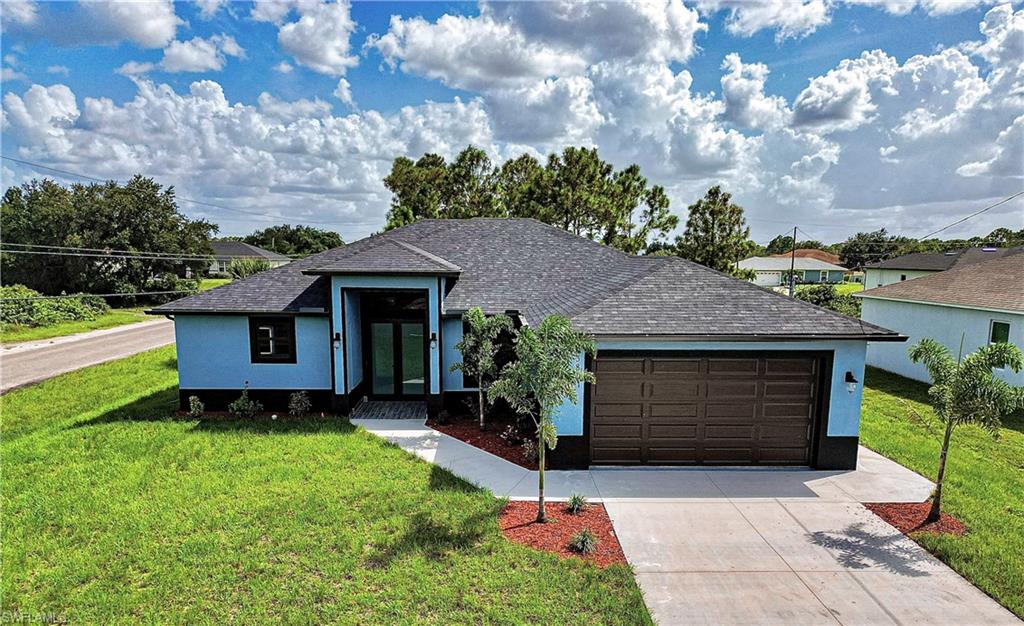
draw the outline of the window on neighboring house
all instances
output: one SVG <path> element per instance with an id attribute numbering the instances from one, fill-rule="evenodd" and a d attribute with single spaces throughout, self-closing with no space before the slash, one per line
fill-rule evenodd
<path id="1" fill-rule="evenodd" d="M 1010 323 L 996 320 L 992 320 L 990 326 L 990 343 L 1008 343 L 1010 334 Z"/>
<path id="2" fill-rule="evenodd" d="M 906 281 L 907 279 L 907 275 L 905 274 L 901 274 L 900 279 L 900 281 Z"/>
<path id="3" fill-rule="evenodd" d="M 821 270 L 820 273 L 820 281 L 824 283 L 829 281 L 828 280 L 828 271 L 826 270 Z"/>
<path id="4" fill-rule="evenodd" d="M 295 334 L 295 317 L 279 317 L 249 317 L 251 363 L 296 363 Z"/>

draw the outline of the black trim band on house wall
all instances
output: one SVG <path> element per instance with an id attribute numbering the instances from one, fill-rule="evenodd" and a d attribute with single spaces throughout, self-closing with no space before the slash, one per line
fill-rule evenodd
<path id="1" fill-rule="evenodd" d="M 216 316 L 302 316 L 322 317 L 329 316 L 329 312 L 327 309 L 312 311 L 270 310 L 192 310 L 156 309 L 148 309 L 143 311 L 145 314 L 157 316 L 175 315 Z"/>
<path id="2" fill-rule="evenodd" d="M 314 411 L 334 411 L 334 395 L 332 389 L 257 389 L 249 388 L 248 393 L 250 398 L 261 403 L 266 411 L 287 411 L 291 394 L 304 390 L 309 396 Z M 230 403 L 238 399 L 241 395 L 242 389 L 204 389 L 184 388 L 179 390 L 179 406 L 181 411 L 189 411 L 189 396 L 196 396 L 202 401 L 207 411 L 226 411 Z"/>
<path id="3" fill-rule="evenodd" d="M 347 396 L 349 392 L 348 380 L 349 378 L 349 372 L 347 356 L 347 347 L 349 342 L 346 312 L 346 304 L 345 300 L 346 292 L 346 288 L 340 288 L 339 292 L 340 302 L 340 315 L 342 330 L 340 335 L 341 339 L 342 377 L 342 394 Z"/>

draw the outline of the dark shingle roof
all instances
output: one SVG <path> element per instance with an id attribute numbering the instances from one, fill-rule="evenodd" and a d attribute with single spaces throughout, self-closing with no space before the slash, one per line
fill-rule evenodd
<path id="1" fill-rule="evenodd" d="M 262 258 L 273 261 L 291 261 L 291 258 L 241 241 L 212 241 L 211 246 L 214 252 L 214 256 L 219 260 L 230 260 L 231 258 L 246 257 L 251 257 Z"/>
<path id="2" fill-rule="evenodd" d="M 572 318 L 573 324 L 582 330 L 595 335 L 666 335 L 722 338 L 761 335 L 799 336 L 809 338 L 843 336 L 879 338 L 896 335 L 890 331 L 768 290 L 683 259 L 669 257 L 661 259 L 657 269 L 615 294 Z"/>
<path id="3" fill-rule="evenodd" d="M 943 271 L 958 267 L 1024 252 L 1024 247 L 998 249 L 988 248 L 969 248 L 962 250 L 943 253 L 913 253 L 867 265 L 865 269 L 897 269 L 931 271 Z"/>
<path id="4" fill-rule="evenodd" d="M 331 260 L 306 271 L 308 273 L 321 273 L 325 274 L 338 273 L 383 274 L 402 273 L 456 274 L 462 271 L 460 267 L 438 256 L 421 249 L 414 245 L 398 239 L 379 237 L 375 241 L 375 245 L 362 247 L 354 254 Z"/>
<path id="5" fill-rule="evenodd" d="M 856 295 L 866 298 L 876 298 L 914 301 L 1020 312 L 1024 312 L 1024 254 L 1011 254 L 978 263 L 973 263 L 946 271 L 888 285 L 864 291 Z"/>
<path id="6" fill-rule="evenodd" d="M 531 219 L 476 218 L 465 220 L 426 220 L 354 242 L 233 283 L 155 308 L 154 313 L 245 312 L 298 312 L 302 307 L 330 307 L 329 278 L 317 272 L 413 272 L 458 275 L 444 301 L 447 312 L 458 313 L 477 305 L 492 314 L 516 309 L 533 325 L 552 312 L 569 316 L 582 329 L 595 334 L 623 335 L 674 334 L 692 336 L 836 336 L 893 338 L 895 333 L 773 293 L 689 262 L 669 257 L 636 257 Z"/>

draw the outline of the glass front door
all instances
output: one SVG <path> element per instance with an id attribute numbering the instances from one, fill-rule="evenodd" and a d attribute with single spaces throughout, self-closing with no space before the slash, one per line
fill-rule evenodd
<path id="1" fill-rule="evenodd" d="M 371 359 L 371 386 L 373 394 L 379 396 L 410 396 L 423 395 L 425 391 L 425 328 L 423 323 L 403 321 L 399 322 L 388 321 L 370 323 Z"/>

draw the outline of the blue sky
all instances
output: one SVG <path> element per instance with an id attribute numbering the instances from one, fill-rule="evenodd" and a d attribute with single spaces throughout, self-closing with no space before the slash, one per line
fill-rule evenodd
<path id="1" fill-rule="evenodd" d="M 223 232 L 244 232 L 273 221 L 323 222 L 351 239 L 380 228 L 389 198 L 380 181 L 393 157 L 433 150 L 449 156 L 471 142 L 485 148 L 496 162 L 525 151 L 541 155 L 568 145 L 595 145 L 619 167 L 638 161 L 651 181 L 666 186 L 679 213 L 711 184 L 724 184 L 747 209 L 756 238 L 765 240 L 792 221 L 831 241 L 882 224 L 900 232 L 944 224 L 1024 187 L 1020 147 L 1024 116 L 1018 37 L 1024 36 L 1024 12 L 1012 5 L 932 0 L 906 8 L 805 0 L 776 10 L 768 3 L 677 2 L 581 7 L 460 3 L 353 3 L 326 9 L 311 2 L 287 2 L 266 16 L 248 2 L 154 3 L 137 8 L 20 1 L 3 3 L 3 155 L 95 176 L 125 178 L 138 171 L 154 176 L 195 199 L 267 213 L 265 219 L 183 204 L 184 210 L 220 222 Z M 1024 205 L 1015 201 L 949 232 L 952 236 L 986 232 L 996 225 L 1024 228 Z M 5 186 L 40 173 L 7 160 L 3 169 Z"/>

